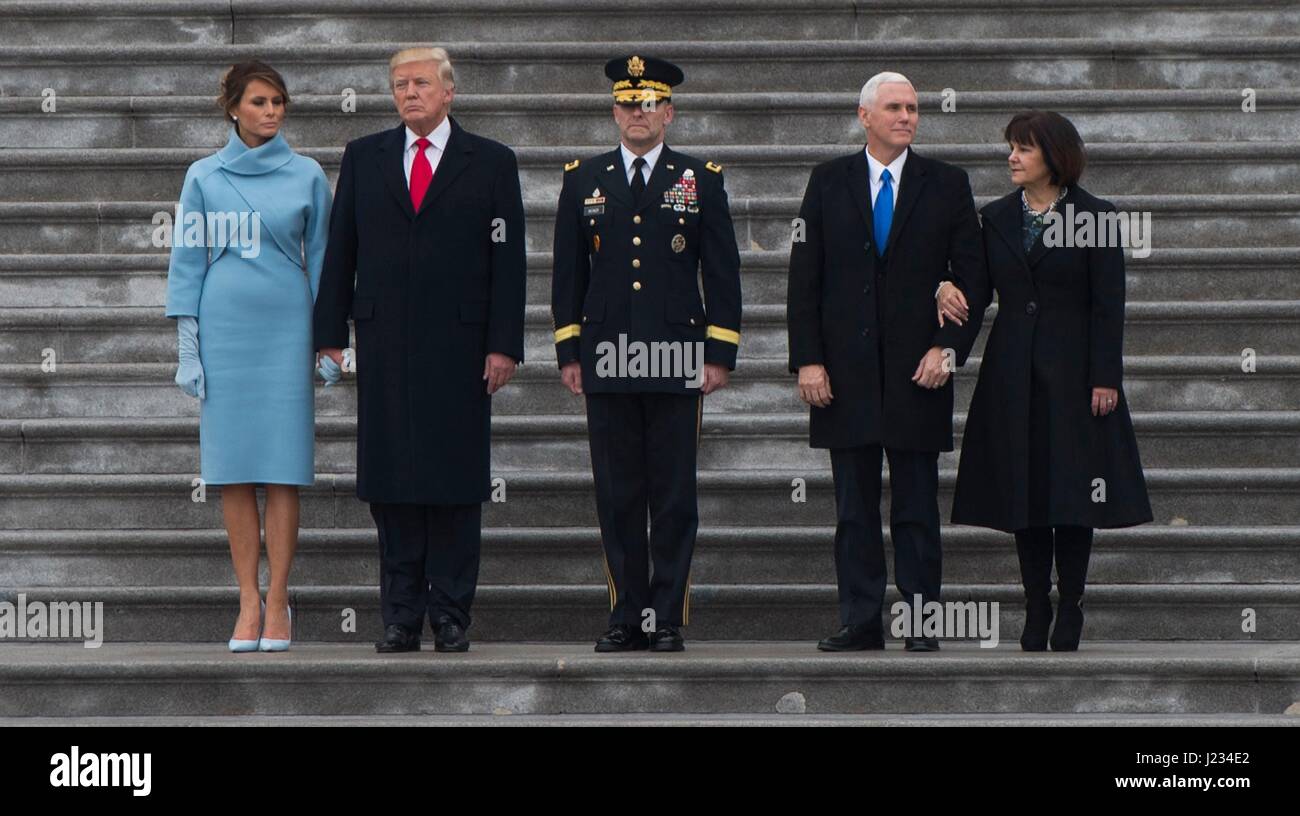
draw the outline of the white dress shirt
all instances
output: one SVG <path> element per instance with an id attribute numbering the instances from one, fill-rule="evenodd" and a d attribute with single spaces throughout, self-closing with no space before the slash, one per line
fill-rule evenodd
<path id="1" fill-rule="evenodd" d="M 450 135 L 450 118 L 445 115 L 442 121 L 426 138 L 430 141 L 430 146 L 425 149 L 425 155 L 429 162 L 432 172 L 436 173 L 440 159 L 444 152 Z M 409 191 L 412 169 L 417 148 L 416 143 L 420 136 L 407 127 L 406 132 L 405 150 L 403 160 L 405 176 Z"/>
<path id="2" fill-rule="evenodd" d="M 877 197 L 883 185 L 882 174 L 885 167 L 889 169 L 891 180 L 891 188 L 893 195 L 893 203 L 896 209 L 903 169 L 909 150 L 905 149 L 901 154 L 888 165 L 883 164 L 872 156 L 869 152 L 864 150 L 869 168 L 870 186 L 870 191 L 873 209 Z"/>
<path id="3" fill-rule="evenodd" d="M 643 179 L 648 184 L 650 177 L 658 158 L 662 151 L 664 143 L 660 142 L 643 156 L 646 163 L 643 169 Z M 633 164 L 637 156 L 627 146 L 620 143 L 620 148 L 629 185 L 632 181 L 634 169 Z"/>

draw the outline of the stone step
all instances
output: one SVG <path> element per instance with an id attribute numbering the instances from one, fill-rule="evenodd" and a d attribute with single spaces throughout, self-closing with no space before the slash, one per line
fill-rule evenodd
<path id="1" fill-rule="evenodd" d="M 761 41 L 668 41 L 629 37 L 624 42 L 606 41 L 595 55 L 591 40 L 462 42 L 451 47 L 459 90 L 501 93 L 603 93 L 609 88 L 601 70 L 608 54 L 624 54 L 636 50 L 680 63 L 690 80 L 681 87 L 682 94 L 722 91 L 856 91 L 878 67 L 903 72 L 921 90 L 937 90 L 962 85 L 964 90 L 1071 89 L 1294 88 L 1300 75 L 1300 42 L 1290 30 L 1279 36 L 1168 36 L 1168 32 L 1135 40 L 1117 40 L 1109 36 L 1028 38 L 967 37 L 943 24 L 939 39 L 866 41 L 785 39 Z M 71 96 L 215 95 L 220 75 L 234 62 L 246 59 L 266 60 L 284 75 L 291 93 L 342 94 L 347 87 L 358 93 L 387 93 L 387 61 L 399 43 L 306 43 L 296 40 L 268 44 L 98 43 L 0 45 L 0 66 L 7 78 L 7 96 L 39 96 L 47 87 Z M 746 66 L 782 65 L 782 71 L 746 70 Z"/>
<path id="2" fill-rule="evenodd" d="M 1088 641 L 1143 640 L 1295 641 L 1300 630 L 1300 584 L 1101 585 L 1090 583 L 1084 601 Z M 118 642 L 157 640 L 223 643 L 228 637 L 238 610 L 238 587 L 193 587 L 188 585 L 139 587 L 65 586 L 0 589 L 0 598 L 17 606 L 21 592 L 29 609 L 34 602 L 103 602 L 103 640 Z M 835 584 L 692 585 L 687 636 L 704 640 L 751 641 L 808 641 L 807 647 L 839 628 Z M 540 585 L 479 586 L 473 608 L 472 637 L 480 641 L 576 642 L 595 638 L 607 627 L 608 593 L 603 581 L 590 586 Z M 377 585 L 296 587 L 291 589 L 297 638 L 306 642 L 333 641 L 369 646 L 383 630 Z M 944 602 L 998 603 L 999 638 L 1014 644 L 1023 626 L 1024 591 L 1018 582 L 1004 585 L 944 585 Z M 898 591 L 886 592 L 883 618 L 888 635 Z M 1243 618 L 1253 610 L 1256 632 L 1243 633 Z M 355 616 L 356 631 L 343 631 L 343 619 Z"/>
<path id="3" fill-rule="evenodd" d="M 230 587 L 232 578 L 228 538 L 220 522 L 214 528 L 185 530 L 97 529 L 0 530 L 0 573 L 10 587 L 100 586 L 105 587 L 155 586 Z M 1097 531 L 1088 576 L 1094 584 L 1300 584 L 1300 561 L 1293 556 L 1300 543 L 1299 526 L 1193 526 L 1149 524 L 1127 529 Z M 701 526 L 692 562 L 692 577 L 701 584 L 832 584 L 836 580 L 833 560 L 834 518 L 825 518 L 818 526 Z M 598 527 L 485 527 L 483 532 L 480 585 L 601 585 L 605 580 Z M 292 575 L 294 587 L 376 585 L 379 562 L 375 528 L 302 528 Z M 942 531 L 944 578 L 952 584 L 1014 584 L 1021 581 L 1013 537 L 998 531 L 946 524 Z M 268 575 L 264 556 L 260 573 L 265 587 Z M 891 537 L 886 523 L 886 548 Z"/>
<path id="4" fill-rule="evenodd" d="M 769 714 L 795 706 L 811 714 L 1124 715 L 1125 719 L 1156 715 L 1278 715 L 1300 696 L 1300 648 L 1294 643 L 1088 643 L 1076 654 L 1026 654 L 1010 641 L 993 650 L 952 643 L 938 654 L 911 654 L 891 645 L 884 653 L 823 654 L 804 641 L 760 644 L 693 642 L 680 654 L 593 655 L 589 641 L 571 644 L 476 644 L 465 654 L 376 655 L 370 645 L 298 643 L 281 654 L 229 654 L 222 644 L 168 643 L 109 644 L 95 650 L 71 644 L 5 645 L 0 666 L 0 717 L 193 716 L 196 700 L 204 701 L 204 711 L 230 716 L 415 715 L 642 714 Z"/>
<path id="5" fill-rule="evenodd" d="M 107 419 L 50 419 L 0 420 L 0 474 L 195 474 L 199 468 L 198 418 L 141 418 Z M 1185 468 L 1211 464 L 1217 467 L 1287 467 L 1300 460 L 1300 411 L 1236 412 L 1134 412 L 1133 420 L 1144 466 L 1156 468 Z M 747 412 L 736 414 L 710 414 L 702 426 L 697 467 L 708 470 L 764 468 L 776 463 L 789 468 L 825 468 L 828 453 L 808 447 L 808 414 L 767 414 Z M 590 467 L 586 419 L 580 414 L 553 415 L 498 415 L 493 421 L 492 462 L 496 470 L 565 470 Z M 351 415 L 317 418 L 315 469 L 323 473 L 349 473 L 356 465 L 356 418 Z M 956 456 L 960 454 L 966 414 L 955 416 Z"/>
<path id="6" fill-rule="evenodd" d="M 174 385 L 175 363 L 61 363 L 49 374 L 38 363 L 0 364 L 0 415 L 9 418 L 62 417 L 169 417 L 198 415 L 197 401 L 182 392 Z M 1133 411 L 1267 410 L 1293 411 L 1300 402 L 1300 356 L 1267 356 L 1258 358 L 1256 372 L 1242 372 L 1242 356 L 1204 357 L 1188 356 L 1148 357 L 1133 355 L 1126 359 L 1125 391 Z M 705 414 L 762 412 L 789 413 L 806 411 L 784 359 L 742 359 L 727 388 L 705 399 Z M 586 404 L 563 388 L 553 361 L 529 361 L 520 367 L 512 383 L 493 397 L 493 412 L 501 415 L 584 413 Z M 356 415 L 354 380 L 347 378 L 337 386 L 316 388 L 316 416 Z M 979 372 L 979 357 L 973 357 L 956 374 L 956 406 L 959 411 L 967 406 Z"/>
<path id="7" fill-rule="evenodd" d="M 1294 250 L 1300 243 L 1300 194 L 1235 195 L 1170 195 L 1108 196 L 1119 211 L 1141 218 L 1150 213 L 1150 226 L 1143 225 L 1141 235 L 1152 256 L 1161 251 L 1192 249 L 1246 252 Z M 174 216 L 175 202 L 144 201 L 116 203 L 72 202 L 0 202 L 0 250 L 8 254 L 150 254 L 165 251 L 170 230 L 165 226 Z M 736 197 L 730 197 L 730 210 L 740 250 L 781 252 L 788 258 L 793 220 L 799 213 L 800 198 L 787 196 Z M 556 202 L 546 199 L 526 199 L 526 245 L 531 253 L 551 252 Z M 1258 247 L 1258 235 L 1276 236 L 1269 248 Z M 975 200 L 981 206 L 993 198 L 982 195 Z M 1129 257 L 1142 245 L 1134 243 Z M 1137 263 L 1150 258 L 1131 258 Z"/>
<path id="8" fill-rule="evenodd" d="M 0 530 L 45 529 L 192 529 L 222 526 L 217 490 L 199 493 L 196 474 L 62 475 L 0 474 Z M 1229 525 L 1288 525 L 1296 523 L 1296 492 L 1300 487 L 1300 468 L 1224 468 L 1203 466 L 1195 468 L 1144 468 L 1156 524 Z M 699 513 L 705 525 L 822 525 L 835 518 L 833 484 L 828 466 L 758 470 L 700 470 L 698 476 Z M 484 512 L 485 524 L 506 527 L 596 525 L 591 470 L 560 471 L 497 470 L 493 473 L 498 500 L 489 503 Z M 356 478 L 350 473 L 317 473 L 314 486 L 300 488 L 302 527 L 366 527 L 373 523 L 367 507 L 355 498 Z M 938 502 L 943 516 L 951 506 L 957 462 L 945 453 L 940 465 Z"/>
<path id="9" fill-rule="evenodd" d="M 58 363 L 132 363 L 166 362 L 176 360 L 176 323 L 162 316 L 163 306 L 139 307 L 42 309 L 36 308 L 0 308 L 0 356 L 12 363 L 41 363 L 52 349 Z M 1260 357 L 1274 357 L 1300 348 L 1300 301 L 1191 301 L 1160 303 L 1129 302 L 1126 308 L 1125 344 L 1130 355 L 1195 355 L 1240 354 L 1249 347 Z M 779 304 L 747 306 L 743 309 L 741 349 L 746 358 L 787 359 L 786 307 Z M 527 306 L 524 360 L 543 362 L 555 360 L 553 326 L 548 305 Z M 997 303 L 989 310 L 974 352 L 980 353 L 997 311 Z"/>
<path id="10" fill-rule="evenodd" d="M 1162 249 L 1156 246 L 1148 258 L 1127 258 L 1127 298 L 1130 302 L 1173 301 L 1300 300 L 1300 248 L 1283 247 L 1251 248 Z M 111 252 L 99 254 L 0 254 L 0 302 L 13 307 L 49 308 L 159 306 L 165 303 L 168 255 L 159 253 L 133 254 Z M 784 304 L 787 292 L 789 252 L 781 251 L 741 251 L 744 301 L 753 305 Z M 552 260 L 551 252 L 529 252 L 527 302 L 535 305 L 550 303 Z M 0 234 L 9 226 L 0 218 Z"/>
<path id="11" fill-rule="evenodd" d="M 317 726 L 342 727 L 411 726 L 440 727 L 713 727 L 726 728 L 749 727 L 1003 727 L 1007 726 L 1047 728 L 1060 727 L 1300 727 L 1300 717 L 1277 714 L 980 714 L 888 714 L 884 715 L 748 714 L 508 714 L 505 709 L 489 714 L 397 715 L 332 715 L 310 714 L 284 716 L 274 713 L 259 715 L 86 716 L 54 716 L 0 717 L 0 727 L 30 727 L 113 728 Z"/>
<path id="12" fill-rule="evenodd" d="M 1261 142 L 1293 140 L 1300 126 L 1300 90 L 1262 87 L 1253 96 L 1256 111 L 1246 116 L 1241 109 L 1246 97 L 1237 89 L 1116 90 L 1048 90 L 919 92 L 920 136 L 928 145 L 962 144 L 977 136 L 995 144 L 1013 114 L 1029 108 L 1056 110 L 1072 120 L 1086 143 Z M 46 114 L 47 100 L 40 96 L 0 98 L 0 146 L 67 149 L 184 148 L 216 150 L 229 134 L 214 108 L 211 93 L 197 96 L 57 96 L 55 112 Z M 841 145 L 847 151 L 864 143 L 863 130 L 856 117 L 857 89 L 833 92 L 723 93 L 684 94 L 675 106 L 679 114 L 668 130 L 671 144 Z M 505 94 L 467 93 L 455 97 L 454 114 L 463 127 L 515 147 L 587 144 L 615 134 L 608 93 Z M 357 138 L 394 127 L 398 119 L 389 93 L 358 95 L 350 112 L 342 112 L 342 95 L 294 94 L 282 133 L 294 148 L 335 148 Z"/>
<path id="13" fill-rule="evenodd" d="M 1205 178 L 1215 178 L 1214 194 L 1249 196 L 1289 194 L 1300 188 L 1300 141 L 1272 142 L 1191 142 L 1095 143 L 1088 147 L 1089 164 L 1083 183 L 1094 194 L 1108 198 L 1120 195 L 1167 196 L 1165 210 L 1178 206 L 1197 212 L 1196 198 L 1207 208 Z M 110 149 L 18 148 L 0 151 L 0 202 L 165 201 L 160 210 L 172 211 L 189 164 L 214 152 L 189 148 L 132 148 Z M 783 232 L 788 239 L 789 219 L 795 215 L 813 165 L 860 149 L 858 145 L 673 145 L 685 152 L 722 163 L 734 209 L 747 198 L 779 205 L 785 222 Z M 975 195 L 997 197 L 1014 188 L 1008 178 L 1006 149 L 998 127 L 978 143 L 917 145 L 917 153 L 957 164 L 969 172 Z M 599 142 L 587 145 L 522 147 L 517 149 L 524 198 L 544 203 L 546 216 L 553 213 L 563 176 L 562 165 L 573 158 L 586 158 L 610 150 L 609 145 Z M 341 146 L 299 151 L 319 161 L 333 177 L 344 150 Z M 1285 214 L 1294 220 L 1294 200 Z M 1276 243 L 1298 243 L 1281 235 Z M 1231 235 L 1231 227 L 1219 228 Z"/>
<path id="14" fill-rule="evenodd" d="M 1132 41 L 1175 33 L 1183 37 L 1287 36 L 1300 27 L 1300 14 L 1284 0 L 1258 0 L 1228 9 L 1204 0 L 1179 0 L 1175 3 L 1085 2 L 1066 5 L 1038 0 L 1012 10 L 997 0 L 944 0 L 920 7 L 906 0 L 877 0 L 868 5 L 842 0 L 816 0 L 792 6 L 771 0 L 657 0 L 614 12 L 596 0 L 556 1 L 482 0 L 430 3 L 371 0 L 362 10 L 346 0 L 100 0 L 80 1 L 22 0 L 0 9 L 0 45 L 61 45 L 69 41 L 100 45 L 194 44 L 401 41 L 417 30 L 434 31 L 444 44 L 485 38 L 528 42 L 569 40 L 580 31 L 590 42 L 619 41 L 635 30 L 653 30 L 657 36 L 687 38 L 698 34 L 742 40 L 803 39 L 903 40 L 958 36 L 974 39 L 1012 37 L 1054 38 L 1107 37 Z M 664 28 L 665 18 L 678 25 Z"/>

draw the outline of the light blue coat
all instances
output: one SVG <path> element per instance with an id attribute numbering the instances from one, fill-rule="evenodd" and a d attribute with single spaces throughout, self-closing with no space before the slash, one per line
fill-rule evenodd
<path id="1" fill-rule="evenodd" d="M 328 181 L 318 162 L 293 152 L 281 135 L 252 150 L 233 131 L 224 149 L 191 165 L 184 180 L 174 231 L 168 278 L 166 317 L 194 316 L 198 319 L 199 351 L 205 383 L 205 396 L 200 402 L 201 477 L 209 484 L 262 483 L 309 485 L 314 482 L 314 416 L 312 316 L 326 245 L 331 199 Z"/>

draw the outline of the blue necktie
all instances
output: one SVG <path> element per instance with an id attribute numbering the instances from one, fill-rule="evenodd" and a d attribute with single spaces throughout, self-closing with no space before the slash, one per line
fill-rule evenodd
<path id="1" fill-rule="evenodd" d="M 882 185 L 873 206 L 874 227 L 878 256 L 883 257 L 886 247 L 892 222 L 894 205 L 890 173 L 888 169 L 884 169 L 881 177 Z"/>

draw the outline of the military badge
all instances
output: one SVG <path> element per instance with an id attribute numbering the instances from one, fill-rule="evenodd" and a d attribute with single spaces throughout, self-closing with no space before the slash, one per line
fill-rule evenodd
<path id="1" fill-rule="evenodd" d="M 698 211 L 698 196 L 694 174 L 691 169 L 687 168 L 679 179 L 664 193 L 661 208 L 670 208 L 678 212 L 686 211 L 691 208 L 696 208 L 690 211 Z"/>
<path id="2" fill-rule="evenodd" d="M 686 246 L 686 241 L 685 236 L 679 233 L 674 235 L 671 242 L 671 247 L 674 253 L 679 253 L 683 252 Z"/>

